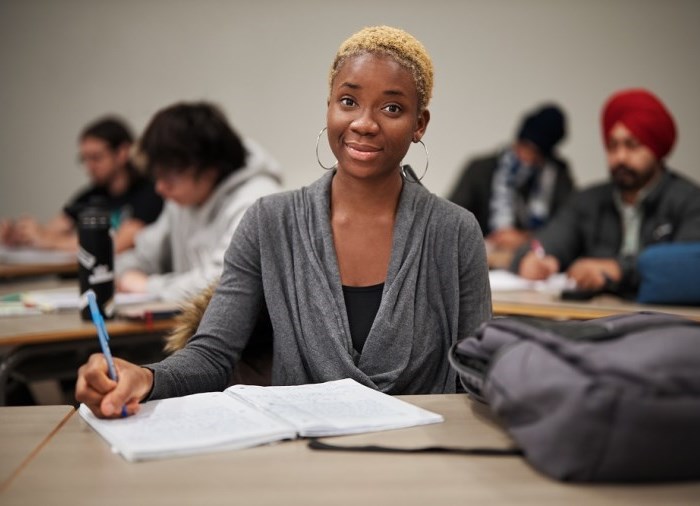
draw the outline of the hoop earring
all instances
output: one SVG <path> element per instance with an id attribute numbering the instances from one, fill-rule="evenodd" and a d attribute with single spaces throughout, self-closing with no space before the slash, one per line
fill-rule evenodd
<path id="1" fill-rule="evenodd" d="M 417 177 L 410 165 L 401 165 L 400 171 L 402 176 L 406 181 L 415 183 L 419 183 L 425 176 L 427 172 L 429 165 L 429 153 L 425 144 L 422 140 L 416 141 L 421 144 L 425 152 L 426 158 L 426 162 L 424 170 L 421 176 Z"/>
<path id="2" fill-rule="evenodd" d="M 325 128 L 322 128 L 317 137 L 316 144 L 316 156 L 318 164 L 325 170 L 332 170 L 336 168 L 337 166 L 337 162 L 332 165 L 333 166 L 328 167 L 324 165 L 323 164 L 320 160 L 319 153 L 319 145 L 320 139 L 324 132 L 327 131 L 327 127 L 323 127 Z"/>

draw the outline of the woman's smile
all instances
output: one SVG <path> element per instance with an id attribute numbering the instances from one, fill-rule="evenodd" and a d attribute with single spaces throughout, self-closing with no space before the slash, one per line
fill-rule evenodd
<path id="1" fill-rule="evenodd" d="M 373 161 L 378 157 L 382 149 L 378 147 L 362 143 L 351 142 L 347 142 L 344 144 L 349 156 L 353 159 L 359 161 Z"/>

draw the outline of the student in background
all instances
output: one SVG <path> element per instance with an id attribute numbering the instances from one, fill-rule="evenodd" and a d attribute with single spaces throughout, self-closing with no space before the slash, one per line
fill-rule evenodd
<path id="1" fill-rule="evenodd" d="M 571 194 L 574 184 L 567 162 L 556 154 L 555 149 L 566 134 L 565 116 L 559 106 L 548 104 L 528 113 L 521 122 L 514 142 L 508 147 L 490 155 L 471 160 L 465 168 L 449 199 L 474 213 L 485 237 L 491 266 L 498 267 L 499 253 L 510 253 L 529 240 L 532 233 L 546 223 L 556 212 Z"/>
<path id="2" fill-rule="evenodd" d="M 246 210 L 258 198 L 280 190 L 280 171 L 276 162 L 255 142 L 241 139 L 234 131 L 221 111 L 210 103 L 178 103 L 159 111 L 146 128 L 139 145 L 140 154 L 144 157 L 148 173 L 156 180 L 156 191 L 166 199 L 166 205 L 159 219 L 140 234 L 133 249 L 118 256 L 115 264 L 118 291 L 154 294 L 165 300 L 183 300 L 200 291 L 220 276 L 223 266 L 224 254 L 234 232 Z"/>
<path id="3" fill-rule="evenodd" d="M 556 272 L 566 271 L 581 290 L 605 290 L 625 295 L 634 295 L 638 284 L 636 265 L 637 255 L 645 247 L 655 243 L 700 241 L 700 187 L 666 167 L 665 161 L 676 139 L 676 126 L 670 112 L 656 96 L 644 89 L 630 89 L 617 92 L 608 99 L 602 111 L 602 131 L 611 181 L 599 184 L 577 194 L 537 236 L 547 255 L 522 248 L 514 261 L 514 269 L 527 279 L 543 279 Z"/>
<path id="4" fill-rule="evenodd" d="M 53 249 L 77 252 L 78 244 L 76 223 L 81 210 L 88 206 L 95 205 L 109 209 L 115 231 L 115 251 L 120 252 L 133 246 L 135 236 L 142 228 L 156 219 L 160 213 L 163 205 L 162 199 L 155 192 L 153 183 L 136 170 L 130 159 L 133 136 L 123 121 L 113 117 L 104 117 L 86 126 L 79 136 L 79 158 L 92 182 L 68 202 L 60 214 L 42 226 L 35 218 L 24 217 L 14 221 L 3 221 L 0 225 L 0 238 L 4 244 L 15 246 L 28 246 L 44 249 Z"/>
<path id="5" fill-rule="evenodd" d="M 400 166 L 410 146 L 422 142 L 430 117 L 427 107 L 432 94 L 433 64 L 421 43 L 403 30 L 383 26 L 362 29 L 342 44 L 330 69 L 326 126 L 328 141 L 337 162 L 323 164 L 330 170 L 309 187 L 260 199 L 250 208 L 236 231 L 226 255 L 223 275 L 195 334 L 184 347 L 160 363 L 142 367 L 117 359 L 119 382 L 110 381 L 104 356 L 96 353 L 79 371 L 76 398 L 102 417 L 118 416 L 123 405 L 134 414 L 140 401 L 224 389 L 261 313 L 268 310 L 273 330 L 273 385 L 292 385 L 348 378 L 390 394 L 456 392 L 457 378 L 447 359 L 449 347 L 491 317 L 491 301 L 484 243 L 474 215 L 430 193 Z"/>

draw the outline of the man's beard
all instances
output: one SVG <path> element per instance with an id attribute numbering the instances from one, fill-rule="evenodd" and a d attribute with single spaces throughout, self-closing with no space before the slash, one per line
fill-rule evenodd
<path id="1" fill-rule="evenodd" d="M 633 170 L 629 166 L 622 164 L 618 164 L 611 169 L 611 177 L 614 184 L 620 191 L 634 191 L 639 190 L 647 185 L 653 178 L 656 172 L 653 168 L 641 172 Z"/>
<path id="2" fill-rule="evenodd" d="M 114 170 L 98 181 L 98 180 L 93 179 L 92 184 L 96 187 L 108 191 L 112 186 L 112 185 L 117 179 L 119 175 L 117 170 Z"/>

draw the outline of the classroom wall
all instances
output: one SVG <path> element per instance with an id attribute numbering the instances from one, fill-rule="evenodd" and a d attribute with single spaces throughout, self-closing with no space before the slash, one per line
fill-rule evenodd
<path id="1" fill-rule="evenodd" d="M 307 184 L 322 174 L 314 152 L 315 138 L 324 124 L 328 67 L 340 42 L 365 25 L 388 24 L 406 28 L 423 42 L 434 59 L 436 76 L 431 122 L 424 139 L 430 151 L 430 168 L 424 183 L 437 194 L 446 195 L 467 158 L 499 146 L 511 138 L 522 113 L 544 101 L 558 101 L 568 112 L 570 134 L 560 150 L 571 161 L 578 183 L 585 184 L 607 177 L 599 129 L 600 106 L 611 92 L 629 86 L 645 86 L 660 95 L 676 116 L 681 135 L 669 164 L 700 182 L 698 150 L 700 135 L 700 68 L 696 51 L 700 46 L 700 2 L 693 0 L 377 0 L 332 1 L 324 0 L 121 0 L 2 0 L 0 8 L 0 217 L 30 212 L 45 220 L 55 214 L 86 178 L 76 160 L 76 137 L 83 125 L 106 112 L 120 113 L 140 132 L 155 111 L 175 101 L 206 99 L 220 104 L 238 131 L 259 141 L 284 164 L 288 189 Z M 423 153 L 413 146 L 408 159 L 416 168 L 424 167 Z"/>

